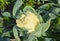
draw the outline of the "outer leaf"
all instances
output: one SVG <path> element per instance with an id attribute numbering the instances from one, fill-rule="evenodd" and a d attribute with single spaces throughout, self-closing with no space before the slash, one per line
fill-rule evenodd
<path id="1" fill-rule="evenodd" d="M 52 13 L 49 13 L 49 15 L 51 19 L 55 19 L 56 17 L 56 15 Z"/>
<path id="2" fill-rule="evenodd" d="M 38 41 L 37 37 L 32 34 L 29 34 L 28 38 L 25 40 L 23 41 Z"/>
<path id="3" fill-rule="evenodd" d="M 41 35 L 42 28 L 43 24 L 40 24 L 36 29 L 36 31 L 32 33 L 37 37 L 40 37 Z"/>
<path id="4" fill-rule="evenodd" d="M 60 8 L 54 8 L 52 12 L 57 15 L 60 16 Z"/>
<path id="5" fill-rule="evenodd" d="M 46 10 L 50 9 L 53 5 L 55 6 L 59 6 L 56 4 L 52 3 L 48 3 L 46 4 L 45 4 L 39 7 L 38 9 Z"/>
<path id="6" fill-rule="evenodd" d="M 6 36 L 7 37 L 11 37 L 10 32 L 6 32 L 2 34 L 2 37 Z"/>
<path id="7" fill-rule="evenodd" d="M 18 35 L 18 33 L 16 27 L 16 26 L 13 27 L 13 31 L 14 37 L 15 37 L 17 41 L 21 41 Z"/>
<path id="8" fill-rule="evenodd" d="M 3 18 L 0 17 L 0 27 L 3 27 Z"/>
<path id="9" fill-rule="evenodd" d="M 53 41 L 53 39 L 51 38 L 45 38 L 44 41 Z"/>
<path id="10" fill-rule="evenodd" d="M 24 14 L 25 13 L 28 11 L 29 11 L 35 14 L 35 16 L 36 14 L 42 24 L 43 20 L 41 16 L 41 15 L 38 14 L 35 10 L 36 9 L 31 8 L 33 7 L 27 6 L 23 9 Z"/>
<path id="11" fill-rule="evenodd" d="M 50 23 L 51 19 L 49 20 L 45 23 L 40 24 L 36 29 L 37 30 L 33 33 L 36 37 L 40 37 L 42 34 L 43 33 L 47 31 L 50 25 Z"/>
<path id="12" fill-rule="evenodd" d="M 13 12 L 13 16 L 14 18 L 17 12 L 21 6 L 23 2 L 21 1 L 23 0 L 17 0 L 15 6 L 14 4 Z"/>
<path id="13" fill-rule="evenodd" d="M 4 28 L 0 28 L 0 33 L 2 33 L 3 29 Z"/>
<path id="14" fill-rule="evenodd" d="M 50 19 L 45 23 L 46 24 L 42 26 L 44 26 L 42 29 L 42 33 L 46 32 L 49 28 L 50 26 L 51 19 Z"/>
<path id="15" fill-rule="evenodd" d="M 60 24 L 60 18 L 58 18 L 58 24 Z"/>
<path id="16" fill-rule="evenodd" d="M 31 12 L 36 14 L 37 12 L 30 6 L 26 6 L 23 10 L 24 13 L 28 11 L 32 11 Z"/>
<path id="17" fill-rule="evenodd" d="M 15 16 L 17 17 L 15 17 L 16 19 L 21 17 L 21 13 L 22 15 L 23 13 L 20 9 L 20 12 L 17 12 Z"/>
<path id="18" fill-rule="evenodd" d="M 29 35 L 28 40 L 26 41 L 39 41 L 36 39 L 38 38 L 33 35 Z"/>
<path id="19" fill-rule="evenodd" d="M 60 0 L 58 0 L 58 4 L 60 5 Z"/>
<path id="20" fill-rule="evenodd" d="M 47 10 L 48 9 L 50 9 L 51 5 L 52 4 L 45 4 L 39 7 L 39 8 Z"/>
<path id="21" fill-rule="evenodd" d="M 11 14 L 9 12 L 5 12 L 3 13 L 2 14 L 2 15 L 7 17 L 11 17 Z"/>

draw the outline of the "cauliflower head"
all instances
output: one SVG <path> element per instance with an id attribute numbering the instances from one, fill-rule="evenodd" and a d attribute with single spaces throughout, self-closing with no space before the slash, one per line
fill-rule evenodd
<path id="1" fill-rule="evenodd" d="M 33 13 L 29 11 L 28 11 L 24 14 L 22 14 L 20 18 L 16 20 L 16 23 L 18 27 L 24 28 L 28 30 L 28 32 L 30 32 L 35 31 L 35 27 L 39 24 L 39 20 L 37 16 L 38 15 L 36 15 Z"/>

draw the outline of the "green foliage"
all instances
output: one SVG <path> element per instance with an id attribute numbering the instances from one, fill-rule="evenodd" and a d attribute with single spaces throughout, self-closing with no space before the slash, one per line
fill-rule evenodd
<path id="1" fill-rule="evenodd" d="M 58 4 L 60 5 L 60 0 L 58 0 Z"/>
<path id="2" fill-rule="evenodd" d="M 0 17 L 0 27 L 3 27 L 3 19 L 4 18 Z"/>
<path id="3" fill-rule="evenodd" d="M 13 27 L 13 31 L 14 37 L 15 37 L 17 41 L 21 41 L 19 38 L 17 30 L 15 26 Z"/>
<path id="4" fill-rule="evenodd" d="M 1 11 L 0 20 L 0 35 L 1 37 L 0 38 L 2 37 L 2 40 L 0 39 L 1 41 L 5 41 L 4 40 L 5 37 L 5 39 L 10 38 L 12 37 L 16 39 L 16 41 L 59 41 L 60 39 L 60 32 L 59 34 L 60 30 L 60 5 L 59 0 L 16 0 L 15 4 L 13 1 L 14 5 L 13 7 L 12 5 L 13 11 L 11 8 L 11 12 L 9 11 L 8 13 L 8 10 L 6 10 L 2 12 Z M 27 13 L 25 12 L 29 11 L 33 13 L 37 16 L 38 16 L 40 22 L 41 23 L 37 25 L 35 29 L 36 30 L 30 33 L 27 33 L 27 30 L 24 28 L 18 28 L 16 22 L 17 19 L 21 17 L 21 15 Z M 7 1 L 1 0 L 0 1 L 1 5 L 0 8 L 5 8 L 5 4 L 6 5 L 10 4 L 11 0 L 10 1 L 6 0 Z M 33 7 L 34 7 L 34 8 L 33 9 Z M 35 9 L 35 7 L 36 7 L 36 8 Z M 38 7 L 38 8 L 37 9 L 37 7 Z M 8 7 L 8 9 L 9 9 L 9 8 Z M 6 11 L 7 11 L 7 12 L 6 13 Z M 7 40 L 6 39 L 6 41 L 7 41 Z M 9 41 L 9 40 L 8 39 L 8 41 Z"/>
<path id="5" fill-rule="evenodd" d="M 36 37 L 40 37 L 41 35 L 47 31 L 50 25 L 51 19 L 49 20 L 45 23 L 39 24 L 41 25 L 36 28 L 36 32 L 33 32 L 33 33 Z"/>
<path id="6" fill-rule="evenodd" d="M 36 0 L 23 0 L 24 4 L 23 2 L 24 6 L 23 4 L 24 7 L 28 5 L 32 6 L 32 7 L 36 6 L 33 4 L 36 4 Z"/>
<path id="7" fill-rule="evenodd" d="M 11 3 L 7 0 L 0 0 L 0 9 L 2 8 L 6 8 L 4 7 L 9 4 Z"/>
<path id="8" fill-rule="evenodd" d="M 3 29 L 4 28 L 0 28 L 0 35 L 2 33 Z"/>
<path id="9" fill-rule="evenodd" d="M 60 24 L 60 18 L 58 16 L 58 24 Z"/>
<path id="10" fill-rule="evenodd" d="M 11 37 L 10 32 L 6 32 L 2 34 L 2 37 Z"/>
<path id="11" fill-rule="evenodd" d="M 14 17 L 18 14 L 16 14 L 19 9 L 21 6 L 23 2 L 21 1 L 23 0 L 17 0 L 15 6 L 14 4 L 13 13 L 13 17 Z"/>
<path id="12" fill-rule="evenodd" d="M 5 12 L 1 14 L 6 17 L 11 17 L 11 14 L 9 12 Z"/>

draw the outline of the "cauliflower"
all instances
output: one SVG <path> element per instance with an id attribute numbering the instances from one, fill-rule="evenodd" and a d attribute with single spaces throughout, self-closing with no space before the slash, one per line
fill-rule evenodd
<path id="1" fill-rule="evenodd" d="M 33 13 L 29 11 L 28 11 L 24 14 L 22 14 L 20 18 L 16 20 L 16 23 L 18 27 L 24 28 L 28 30 L 28 32 L 30 32 L 34 31 L 36 26 L 39 24 L 39 20 L 37 16 Z"/>

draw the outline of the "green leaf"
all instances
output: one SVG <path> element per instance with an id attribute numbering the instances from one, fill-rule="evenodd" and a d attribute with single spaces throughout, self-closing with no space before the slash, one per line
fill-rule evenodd
<path id="1" fill-rule="evenodd" d="M 60 24 L 60 18 L 58 18 L 58 24 Z"/>
<path id="2" fill-rule="evenodd" d="M 35 37 L 35 36 L 30 34 L 27 40 L 28 41 L 38 41 L 37 37 Z"/>
<path id="3" fill-rule="evenodd" d="M 2 33 L 3 29 L 4 28 L 0 28 L 0 33 Z"/>
<path id="4" fill-rule="evenodd" d="M 5 16 L 4 17 L 3 16 L 4 20 L 10 21 L 10 18 Z"/>
<path id="5" fill-rule="evenodd" d="M 58 0 L 58 4 L 60 5 L 60 0 Z"/>
<path id="6" fill-rule="evenodd" d="M 16 17 L 14 16 L 18 13 L 17 12 L 23 3 L 22 0 L 17 0 L 14 6 L 13 11 L 13 17 Z"/>
<path id="7" fill-rule="evenodd" d="M 44 41 L 53 41 L 53 39 L 51 38 L 45 38 Z"/>
<path id="8" fill-rule="evenodd" d="M 40 24 L 38 27 L 37 27 L 35 32 L 32 33 L 37 37 L 39 37 L 48 30 L 50 25 L 51 19 L 50 19 L 45 23 Z"/>
<path id="9" fill-rule="evenodd" d="M 43 4 L 45 5 L 40 6 L 41 9 L 48 10 L 51 8 L 52 4 L 51 2 L 51 4 L 49 3 L 47 4 Z"/>
<path id="10" fill-rule="evenodd" d="M 29 11 L 36 14 L 37 12 L 30 6 L 26 6 L 23 10 L 24 14 L 25 13 L 28 11 Z"/>
<path id="11" fill-rule="evenodd" d="M 26 40 L 26 36 L 24 37 L 23 41 L 38 41 L 37 37 L 32 34 L 29 34 Z"/>
<path id="12" fill-rule="evenodd" d="M 50 19 L 44 24 L 46 25 L 43 25 L 42 29 L 42 33 L 46 32 L 48 30 L 50 26 L 51 19 Z"/>
<path id="13" fill-rule="evenodd" d="M 42 28 L 43 24 L 41 24 L 35 29 L 37 30 L 32 33 L 33 34 L 37 37 L 40 37 L 41 35 Z"/>
<path id="14" fill-rule="evenodd" d="M 18 35 L 18 32 L 16 26 L 13 27 L 13 31 L 14 37 L 15 37 L 17 41 L 21 41 Z"/>
<path id="15" fill-rule="evenodd" d="M 46 4 L 45 4 L 39 7 L 38 9 L 47 10 L 48 10 L 52 7 L 54 6 L 52 5 L 57 6 L 59 5 L 52 3 L 48 3 Z"/>
<path id="16" fill-rule="evenodd" d="M 6 32 L 2 34 L 2 37 L 5 37 L 3 36 L 7 37 L 11 37 L 10 32 Z"/>
<path id="17" fill-rule="evenodd" d="M 52 13 L 49 13 L 49 15 L 51 19 L 55 19 L 56 17 L 56 15 Z"/>
<path id="18" fill-rule="evenodd" d="M 60 8 L 53 8 L 53 11 L 52 12 L 57 15 L 60 16 Z"/>
<path id="19" fill-rule="evenodd" d="M 11 17 L 11 14 L 9 12 L 5 12 L 3 13 L 2 14 L 2 15 L 7 17 Z"/>
<path id="20" fill-rule="evenodd" d="M 3 18 L 0 17 L 0 27 L 3 27 Z"/>
<path id="21" fill-rule="evenodd" d="M 23 10 L 24 14 L 25 13 L 28 11 L 32 12 L 33 14 L 34 12 L 35 16 L 36 14 L 42 24 L 43 20 L 41 16 L 42 15 L 38 15 L 40 14 L 36 12 L 35 9 L 34 9 L 30 6 L 26 6 Z"/>
<path id="22" fill-rule="evenodd" d="M 20 15 L 24 13 L 20 10 L 20 11 L 16 13 L 18 15 L 15 15 L 15 19 L 20 18 L 22 16 Z"/>

